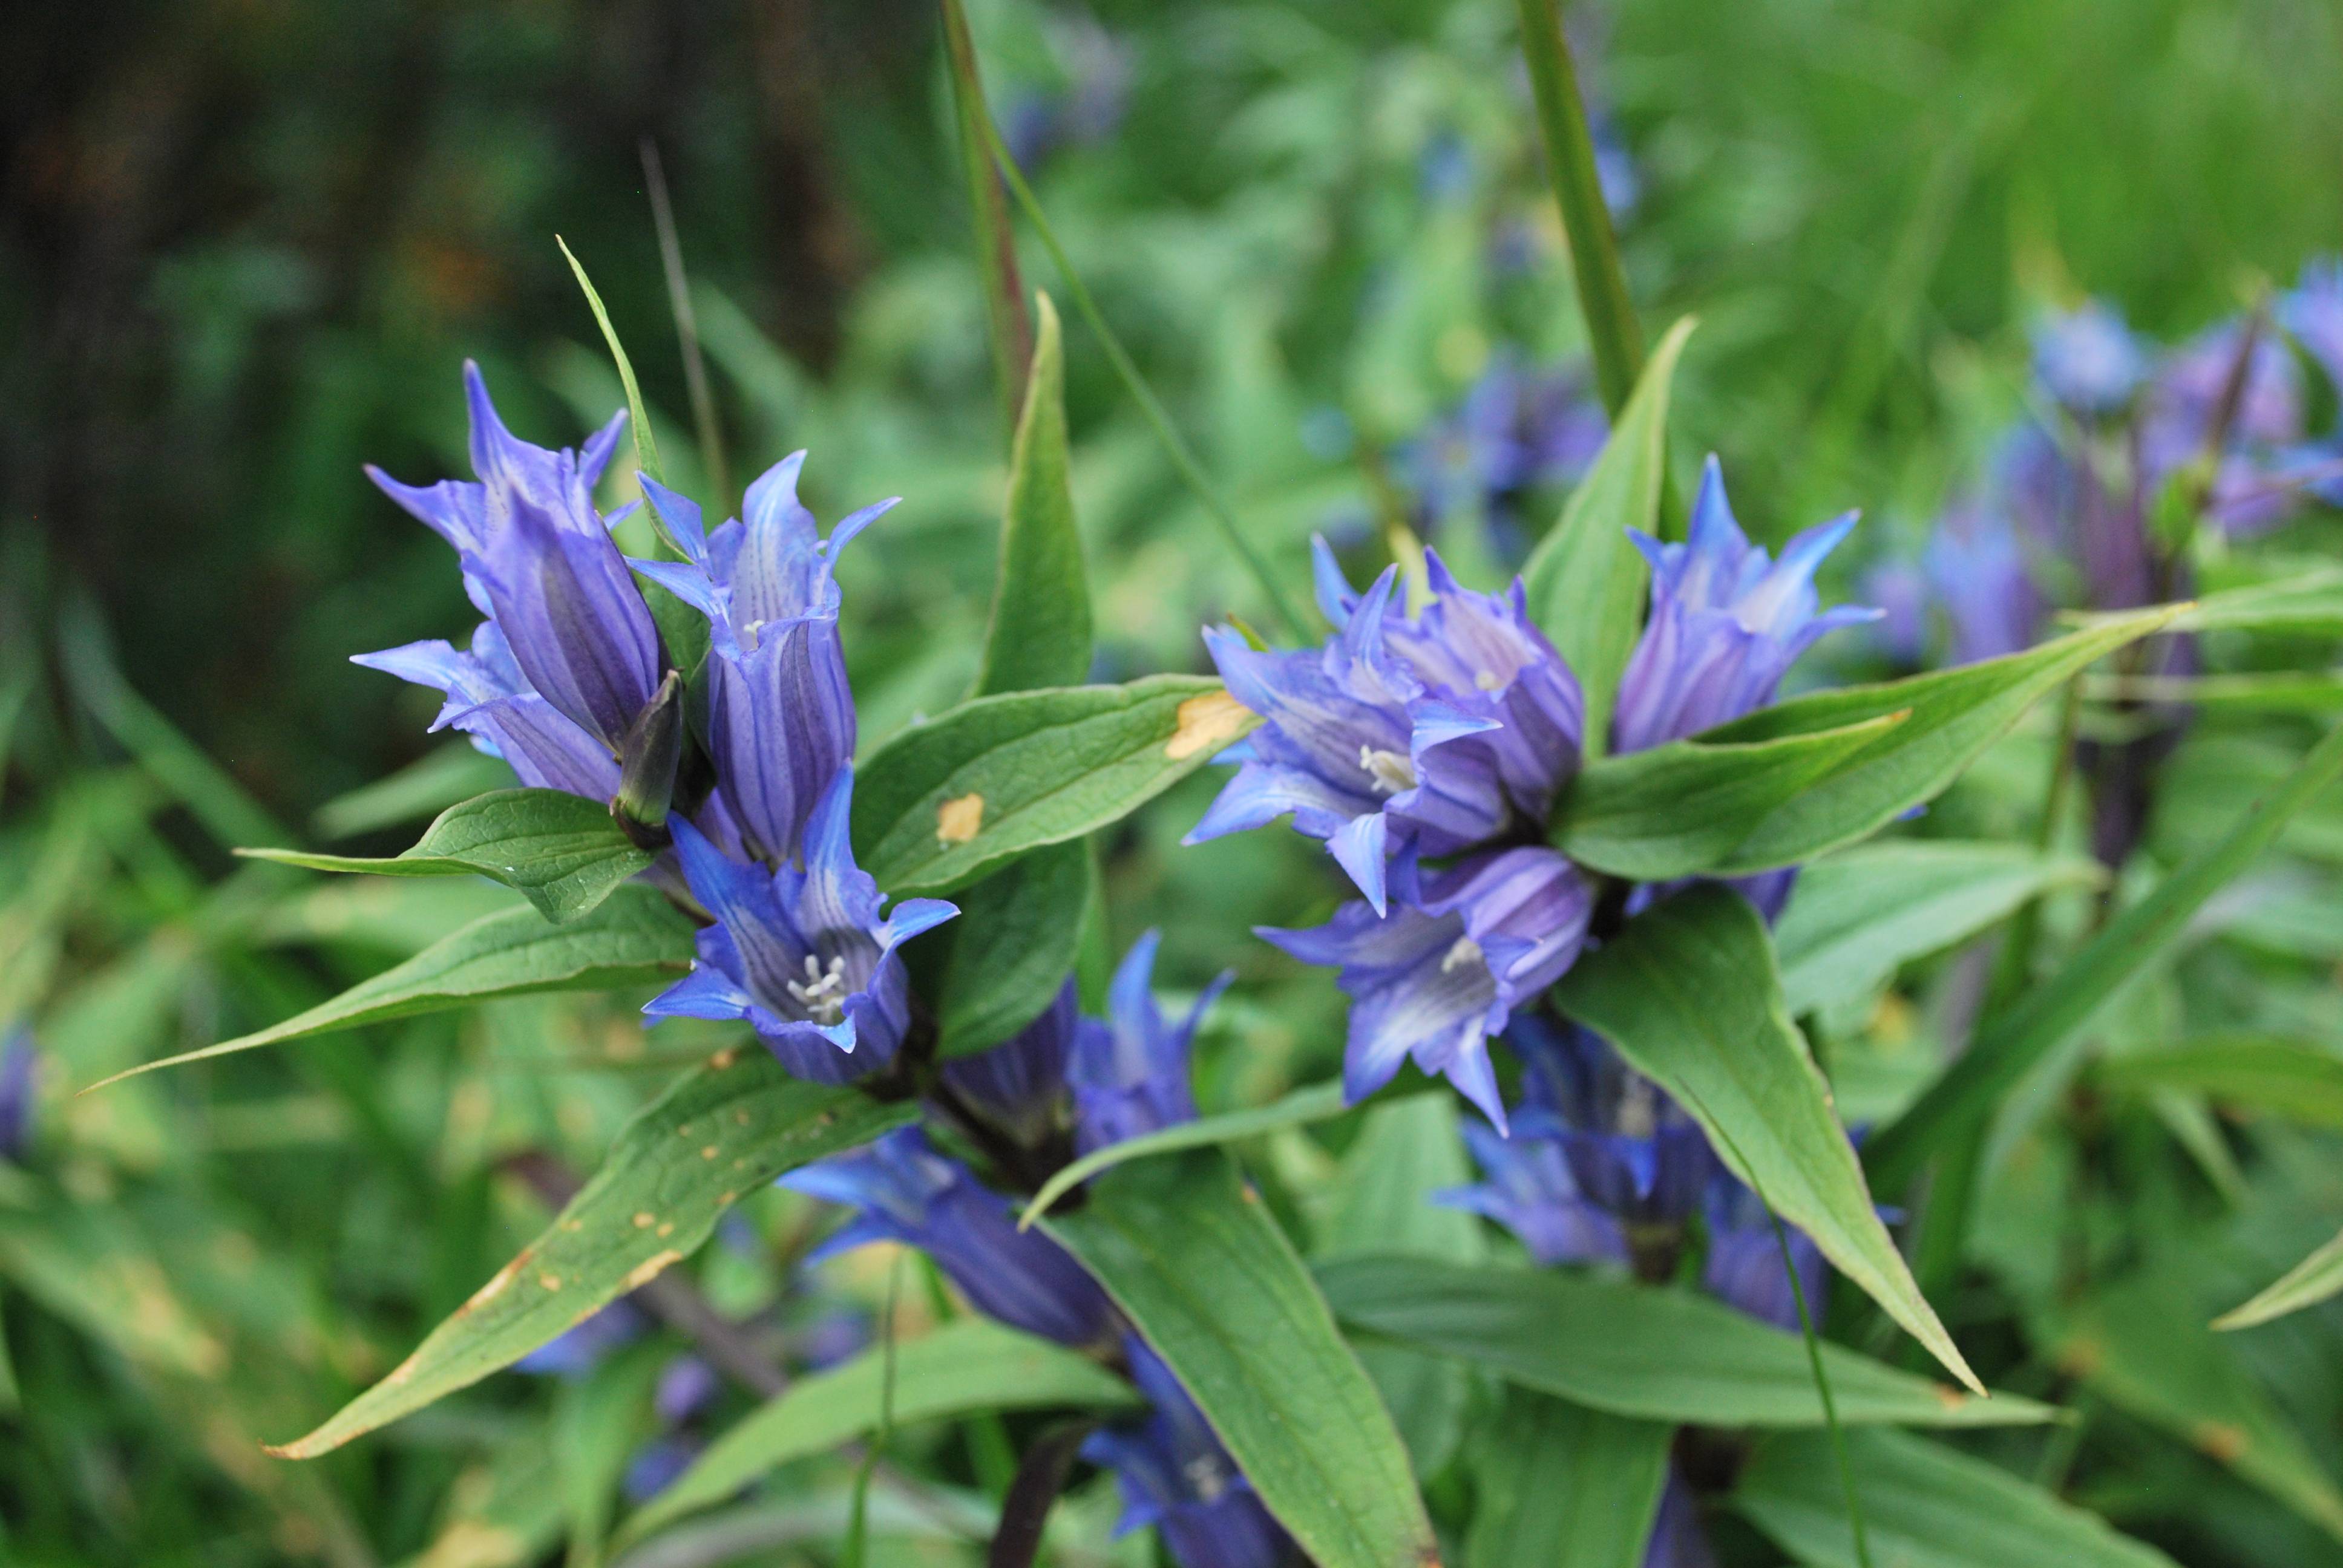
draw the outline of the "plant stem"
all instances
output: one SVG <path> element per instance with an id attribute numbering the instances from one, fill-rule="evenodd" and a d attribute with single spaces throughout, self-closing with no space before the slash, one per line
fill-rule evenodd
<path id="1" fill-rule="evenodd" d="M 1005 444 L 1012 442 L 1021 414 L 1025 373 L 1032 353 L 1032 336 L 1006 205 L 987 139 L 990 120 L 973 43 L 960 0 L 940 0 L 950 87 L 970 206 L 977 257 L 986 297 L 989 334 Z"/>
<path id="2" fill-rule="evenodd" d="M 1523 50 L 1531 77 L 1548 169 L 1568 244 L 1580 308 L 1585 323 L 1599 389 L 1609 415 L 1615 420 L 1634 388 L 1644 361 L 1644 342 L 1619 258 L 1616 237 L 1602 192 L 1585 110 L 1554 0 L 1518 0 Z"/>
<path id="3" fill-rule="evenodd" d="M 648 136 L 639 144 L 671 308 L 677 327 L 690 404 L 713 515 L 719 518 L 729 514 L 732 504 L 729 465 L 699 339 L 669 193 L 655 143 Z"/>

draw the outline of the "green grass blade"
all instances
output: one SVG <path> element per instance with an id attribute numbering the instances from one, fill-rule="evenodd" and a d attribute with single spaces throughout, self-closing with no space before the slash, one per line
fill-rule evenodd
<path id="1" fill-rule="evenodd" d="M 627 397 L 631 430 L 640 472 L 656 481 L 664 484 L 666 477 L 659 458 L 655 437 L 631 362 L 623 347 L 605 306 L 581 264 L 558 235 L 556 241 L 578 282 L 617 367 Z"/>

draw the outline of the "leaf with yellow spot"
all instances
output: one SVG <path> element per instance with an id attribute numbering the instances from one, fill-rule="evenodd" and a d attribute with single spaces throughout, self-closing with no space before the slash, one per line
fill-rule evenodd
<path id="1" fill-rule="evenodd" d="M 725 1052 L 686 1076 L 622 1131 L 602 1167 L 546 1231 L 430 1335 L 401 1366 L 309 1434 L 271 1452 L 287 1458 L 313 1458 L 508 1365 L 625 1292 L 639 1288 L 703 1243 L 739 1191 L 855 1146 L 911 1119 L 915 1105 L 878 1103 L 853 1088 L 815 1085 L 794 1080 L 765 1051 Z M 511 1288 L 525 1276 L 534 1288 Z"/>
<path id="2" fill-rule="evenodd" d="M 1123 684 L 1038 689 L 978 698 L 904 731 L 880 747 L 859 771 L 853 810 L 853 836 L 859 860 L 892 894 L 950 892 L 1027 851 L 1074 839 L 1123 819 L 1250 731 L 1258 721 L 1213 679 L 1162 674 Z"/>

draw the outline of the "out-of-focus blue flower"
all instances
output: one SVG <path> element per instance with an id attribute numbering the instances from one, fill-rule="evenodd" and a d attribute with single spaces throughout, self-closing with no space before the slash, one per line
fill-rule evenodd
<path id="1" fill-rule="evenodd" d="M 1061 86 L 1045 89 L 1011 87 L 1004 96 L 1001 116 L 1003 143 L 1017 164 L 1029 172 L 1061 150 L 1093 145 L 1113 135 L 1128 110 L 1131 74 L 1128 49 L 1112 34 L 1085 18 L 1067 17 L 1062 26 L 1053 28 L 1058 53 L 1066 67 L 1066 80 Z"/>
<path id="2" fill-rule="evenodd" d="M 2147 373 L 2147 357 L 2120 312 L 2096 298 L 2073 310 L 2047 315 L 2033 328 L 2033 369 L 2036 379 L 2056 402 L 2078 416 L 2094 419 L 2119 413 L 2136 394 Z"/>
<path id="3" fill-rule="evenodd" d="M 1704 1285 L 1712 1294 L 1746 1314 L 1790 1332 L 1798 1332 L 1800 1323 L 1797 1302 L 1772 1220 L 1753 1191 L 1719 1171 L 1704 1201 L 1709 1242 L 1704 1264 Z M 1785 1226 L 1809 1314 L 1819 1329 L 1828 1275 L 1827 1264 L 1818 1248 L 1802 1230 Z"/>
<path id="4" fill-rule="evenodd" d="M 2304 433 L 2302 388 L 2298 360 L 2272 333 L 2233 321 L 2209 329 L 2171 356 L 2158 370 L 2149 388 L 2139 429 L 2133 508 L 2144 511 L 2163 481 L 2180 467 L 2204 457 L 2218 437 L 2213 479 L 2206 504 L 2207 516 L 2232 535 L 2249 535 L 2281 521 L 2299 500 L 2287 476 Z M 2232 379 L 2241 372 L 2243 376 L 2227 427 L 2217 427 Z"/>
<path id="5" fill-rule="evenodd" d="M 1073 1094 L 1079 1148 L 1084 1152 L 1197 1119 L 1190 1078 L 1193 1038 L 1203 1015 L 1234 977 L 1225 970 L 1206 986 L 1184 1017 L 1176 1022 L 1163 1016 L 1151 989 L 1152 968 L 1161 933 L 1151 930 L 1135 942 L 1117 970 L 1109 994 L 1109 1019 L 1079 1020 L 1066 1071 Z"/>
<path id="6" fill-rule="evenodd" d="M 1103 1428 L 1085 1441 L 1082 1457 L 1115 1472 L 1125 1505 L 1116 1535 L 1152 1523 L 1181 1568 L 1269 1568 L 1299 1559 L 1298 1549 L 1269 1513 L 1174 1374 L 1135 1333 L 1123 1342 L 1132 1378 L 1153 1407 L 1144 1418 Z"/>
<path id="7" fill-rule="evenodd" d="M 803 869 L 736 861 L 679 817 L 669 823 L 690 891 L 717 920 L 697 934 L 698 960 L 691 974 L 645 1006 L 647 1014 L 719 1020 L 745 1019 L 791 1074 L 816 1082 L 842 1084 L 891 1062 L 910 1021 L 909 980 L 897 947 L 959 912 L 951 903 L 930 899 L 904 899 L 882 920 L 884 900 L 872 879 L 854 863 L 849 835 L 852 773 L 843 768 L 806 825 Z"/>
<path id="8" fill-rule="evenodd" d="M 1453 518 L 1484 518 L 1502 546 L 1521 544 L 1522 504 L 1535 488 L 1576 482 L 1598 455 L 1607 435 L 1608 420 L 1582 368 L 1535 374 L 1523 370 L 1513 353 L 1498 353 L 1454 409 L 1393 452 L 1393 477 L 1415 499 L 1413 522 L 1419 532 L 1431 535 Z"/>
<path id="9" fill-rule="evenodd" d="M 30 1144 L 37 1086 L 38 1054 L 29 1028 L 20 1024 L 9 1029 L 0 1048 L 0 1161 L 21 1162 Z"/>
<path id="10" fill-rule="evenodd" d="M 1070 1254 L 1039 1230 L 1020 1231 L 1009 1202 L 979 1183 L 962 1164 L 935 1151 L 914 1126 L 888 1133 L 859 1151 L 797 1170 L 780 1179 L 782 1186 L 857 1209 L 860 1214 L 812 1254 L 819 1259 L 876 1241 L 894 1241 L 923 1250 L 979 1310 L 1007 1324 L 1070 1346 L 1098 1351 L 1115 1343 L 1122 1330 L 1104 1294 Z"/>
<path id="11" fill-rule="evenodd" d="M 2279 299 L 2276 311 L 2277 318 L 2321 367 L 2332 387 L 2343 392 L 2343 258 L 2327 257 L 2306 263 L 2296 287 Z"/>
<path id="12" fill-rule="evenodd" d="M 748 488 L 740 518 L 705 533 L 699 505 L 647 477 L 642 483 L 654 508 L 689 558 L 683 562 L 633 561 L 633 567 L 705 614 L 710 626 L 708 739 L 722 793 L 754 853 L 776 863 L 794 857 L 809 815 L 855 749 L 856 715 L 839 634 L 840 595 L 832 574 L 839 552 L 864 528 L 897 503 L 884 500 L 841 519 L 826 543 L 795 490 L 806 453 L 799 451 L 769 470 Z"/>
<path id="13" fill-rule="evenodd" d="M 1262 824 L 1291 812 L 1297 830 L 1324 840 L 1375 910 L 1386 909 L 1388 862 L 1454 854 L 1496 837 L 1516 822 L 1536 823 L 1577 767 L 1584 704 L 1574 675 L 1527 616 L 1519 582 L 1508 595 L 1478 594 L 1459 586 L 1433 551 L 1425 552 L 1430 600 L 1413 619 L 1393 612 L 1397 568 L 1387 569 L 1363 596 L 1353 593 L 1322 539 L 1315 546 L 1318 604 L 1338 629 L 1322 651 L 1257 652 L 1235 633 L 1208 628 L 1205 639 L 1233 697 L 1268 721 L 1229 756 L 1244 764 L 1185 841 L 1191 844 Z"/>
<path id="14" fill-rule="evenodd" d="M 425 488 L 407 486 L 369 467 L 368 474 L 387 495 L 457 548 L 469 596 L 501 630 L 514 665 L 535 693 L 618 755 L 637 716 L 655 695 L 665 670 L 666 656 L 647 606 L 591 498 L 592 487 L 608 463 L 624 418 L 620 415 L 588 441 L 582 452 L 544 449 L 514 437 L 496 413 L 476 364 L 467 363 L 465 373 L 471 423 L 471 460 L 479 482 L 447 480 Z"/>
<path id="15" fill-rule="evenodd" d="M 451 727 L 470 735 L 478 749 L 508 762 L 523 784 L 607 800 L 618 791 L 620 769 L 617 756 L 595 736 L 552 706 L 528 683 L 495 621 L 481 623 L 468 651 L 458 650 L 444 639 L 426 640 L 355 658 L 353 661 L 444 692 L 447 699 L 432 726 L 433 731 Z"/>
<path id="16" fill-rule="evenodd" d="M 661 1371 L 654 1388 L 653 1409 L 660 1422 L 676 1427 L 694 1419 L 714 1403 L 723 1386 L 713 1368 L 698 1355 L 684 1354 L 672 1358 Z"/>
<path id="17" fill-rule="evenodd" d="M 1716 1558 L 1699 1523 L 1698 1509 L 1692 1492 L 1674 1462 L 1671 1462 L 1641 1568 L 1716 1568 Z"/>
<path id="18" fill-rule="evenodd" d="M 1354 1102 L 1388 1082 L 1407 1058 L 1425 1072 L 1443 1074 L 1502 1130 L 1506 1116 L 1487 1051 L 1487 1037 L 1503 1030 L 1515 1008 L 1534 1000 L 1569 969 L 1583 945 L 1593 906 L 1592 889 L 1574 863 L 1550 849 L 1520 847 L 1476 854 L 1423 879 L 1420 898 L 1408 898 L 1380 917 L 1366 903 L 1345 903 L 1325 927 L 1305 931 L 1257 928 L 1257 934 L 1304 962 L 1338 967 L 1338 983 L 1352 1000 L 1344 1069 L 1345 1096 Z"/>
<path id="19" fill-rule="evenodd" d="M 640 1337 L 648 1330 L 648 1321 L 628 1297 L 622 1296 L 609 1302 L 513 1363 L 515 1370 L 535 1375 L 578 1378 L 588 1374 L 613 1352 Z"/>
<path id="20" fill-rule="evenodd" d="M 1639 533 L 1631 536 L 1653 567 L 1652 603 L 1647 622 L 1622 679 L 1614 722 L 1614 748 L 1622 754 L 1683 739 L 1771 703 L 1788 668 L 1821 637 L 1839 628 L 1878 618 L 1877 610 L 1851 605 L 1821 610 L 1813 578 L 1821 562 L 1855 526 L 1854 512 L 1802 531 L 1785 547 L 1778 561 L 1748 541 L 1730 510 L 1716 457 L 1710 456 L 1693 507 L 1687 542 L 1665 545 Z"/>
<path id="21" fill-rule="evenodd" d="M 1061 1125 L 1067 1084 L 1068 1059 L 1081 1024 L 1075 984 L 1070 978 L 1046 1010 L 1011 1039 L 980 1053 L 948 1061 L 941 1071 L 945 1081 L 1022 1148 L 1040 1148 Z"/>
<path id="22" fill-rule="evenodd" d="M 1966 664 L 2015 653 L 2031 646 L 2048 607 L 2034 581 L 2024 549 L 2006 515 L 1972 498 L 1954 506 L 1939 521 L 1926 550 L 1925 568 L 1928 583 L 1946 609 L 1951 634 L 1949 662 Z"/>

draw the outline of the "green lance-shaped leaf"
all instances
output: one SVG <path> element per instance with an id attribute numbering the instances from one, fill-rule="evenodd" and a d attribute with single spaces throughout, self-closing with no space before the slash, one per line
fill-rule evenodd
<path id="1" fill-rule="evenodd" d="M 853 837 L 860 863 L 892 894 L 949 892 L 1027 850 L 1082 837 L 1131 813 L 1257 726 L 1258 719 L 1212 678 L 1161 674 L 1121 685 L 1049 689 L 975 699 L 900 733 L 878 749 L 860 770 L 853 809 Z"/>
<path id="2" fill-rule="evenodd" d="M 982 1319 L 966 1316 L 896 1347 L 891 1424 L 898 1426 L 986 1412 L 1062 1408 L 1113 1411 L 1140 1403 L 1132 1386 L 1074 1352 Z M 802 1381 L 753 1412 L 716 1440 L 679 1477 L 628 1520 L 617 1538 L 621 1544 L 638 1541 L 689 1513 L 723 1502 L 749 1482 L 790 1461 L 828 1451 L 879 1428 L 884 1380 L 883 1347 L 874 1347 L 839 1367 Z"/>
<path id="3" fill-rule="evenodd" d="M 973 696 L 1076 684 L 1088 678 L 1091 657 L 1091 619 L 1086 568 L 1071 495 L 1059 317 L 1047 294 L 1040 294 L 1031 367 L 1011 453 L 996 593 Z"/>
<path id="4" fill-rule="evenodd" d="M 2265 799 L 2250 803 L 2230 832 L 2174 870 L 2147 897 L 2126 909 L 2006 1014 L 1988 1027 L 1906 1113 L 1868 1142 L 1864 1161 L 1883 1191 L 1897 1192 L 1945 1138 L 1988 1112 L 2036 1064 L 2087 1027 L 2122 986 L 2168 953 L 2198 908 L 2269 846 L 2288 820 L 2343 774 L 2343 724 L 2318 741 L 2288 779 Z"/>
<path id="5" fill-rule="evenodd" d="M 1465 1552 L 1466 1568 L 1641 1568 L 1665 1479 L 1674 1425 L 1619 1416 L 1513 1385 L 1504 1390 L 1495 1418 L 1483 1426 L 1469 1452 L 1476 1501 Z"/>
<path id="6" fill-rule="evenodd" d="M 623 1129 L 604 1164 L 540 1236 L 501 1269 L 393 1372 L 309 1434 L 270 1452 L 286 1458 L 313 1458 L 460 1389 L 527 1354 L 625 1292 L 639 1287 L 698 1248 L 735 1200 L 797 1167 L 850 1149 L 914 1118 L 914 1104 L 878 1102 L 853 1088 L 809 1084 L 790 1078 L 767 1052 L 752 1045 L 721 1051 L 679 1081 Z"/>
<path id="7" fill-rule="evenodd" d="M 1348 1109 L 1341 1082 L 1330 1082 L 1296 1091 L 1267 1105 L 1199 1118 L 1099 1148 L 1068 1164 L 1045 1181 L 1028 1204 L 1019 1222 L 1021 1230 L 1040 1220 L 1068 1191 L 1103 1171 L 1147 1156 L 1213 1146 L 1332 1118 Z"/>
<path id="8" fill-rule="evenodd" d="M 985 1050 L 1023 1028 L 1051 1004 L 1076 964 L 1091 888 L 1088 849 L 1071 841 L 1026 854 L 955 896 L 961 913 L 930 937 L 943 950 L 932 990 L 941 1057 L 957 1057 Z"/>
<path id="9" fill-rule="evenodd" d="M 1900 710 L 1842 728 L 1754 743 L 1719 745 L 1691 739 L 1588 763 L 1572 782 L 1553 819 L 1549 836 L 1555 846 L 1580 864 L 1629 879 L 1664 881 L 1704 872 L 1722 862 L 1777 809 L 1869 748 L 1910 717 Z"/>
<path id="10" fill-rule="evenodd" d="M 666 482 L 654 433 L 631 362 L 622 345 L 605 306 L 580 263 L 558 234 L 557 244 L 571 268 L 615 362 L 626 396 L 629 412 L 629 425 L 639 470 L 656 482 Z"/>
<path id="11" fill-rule="evenodd" d="M 240 849 L 244 856 L 320 870 L 413 877 L 475 874 L 487 876 L 523 893 L 546 920 L 558 923 L 574 920 L 596 908 L 612 890 L 649 864 L 653 857 L 629 841 L 604 804 L 546 788 L 496 790 L 458 804 L 440 814 L 415 846 L 394 859 L 347 857 L 277 849 Z"/>
<path id="12" fill-rule="evenodd" d="M 1083 1209 L 1048 1220 L 1045 1226 L 1096 1277 L 1190 1392 L 1263 1503 L 1319 1568 L 1413 1568 L 1436 1560 L 1436 1546 L 1398 1433 L 1299 1257 L 1227 1157 L 1215 1151 L 1128 1164 L 1095 1181 Z"/>
<path id="13" fill-rule="evenodd" d="M 1585 699 L 1584 744 L 1589 758 L 1603 754 L 1617 688 L 1640 631 L 1649 566 L 1626 536 L 1630 528 L 1655 536 L 1665 478 L 1665 433 L 1672 375 L 1694 323 L 1689 317 L 1673 327 L 1652 356 L 1594 466 L 1572 493 L 1555 527 L 1540 542 L 1523 569 L 1527 608 L 1579 678 Z"/>
<path id="14" fill-rule="evenodd" d="M 2112 1406 L 2206 1454 L 2339 1539 L 2343 1541 L 2343 1495 L 2291 1423 L 2239 1359 L 2235 1346 L 2206 1326 L 2186 1261 L 2177 1259 L 2138 1272 L 2066 1304 L 2037 1334 L 2062 1370 Z"/>
<path id="15" fill-rule="evenodd" d="M 2185 1041 L 2174 1047 L 2114 1058 L 2098 1064 L 2095 1077 L 2106 1087 L 2138 1091 L 2177 1090 L 2203 1095 L 2235 1109 L 2317 1127 L 2343 1130 L 2343 1056 L 2313 1042 L 2254 1035 L 2212 1035 Z"/>
<path id="16" fill-rule="evenodd" d="M 2343 1292 L 2343 1232 L 2317 1249 L 2286 1274 L 2244 1303 L 2214 1320 L 2211 1327 L 2222 1331 L 2235 1331 L 2266 1323 L 2325 1301 Z"/>
<path id="17" fill-rule="evenodd" d="M 2101 875 L 2093 862 L 2008 844 L 1933 840 L 1889 840 L 1847 849 L 1806 867 L 1774 933 L 1785 1003 L 1795 1017 L 1865 997 L 1881 988 L 1904 964 L 1967 940 L 2011 914 L 2030 899 L 2060 887 L 2089 885 Z"/>
<path id="18" fill-rule="evenodd" d="M 1680 892 L 1629 921 L 1618 937 L 1574 966 L 1554 992 L 1564 1011 L 1608 1038 L 1630 1064 L 1651 1078 L 1702 1124 L 1721 1159 L 1785 1221 L 1805 1231 L 1827 1258 L 1968 1387 L 1984 1391 L 1919 1289 L 1877 1213 L 1852 1144 L 1833 1109 L 1829 1091 L 1785 1005 L 1771 943 L 1758 913 L 1738 893 L 1716 883 Z"/>
<path id="19" fill-rule="evenodd" d="M 1701 1295 L 1574 1271 L 1445 1264 L 1419 1258 L 1342 1259 L 1318 1266 L 1319 1282 L 1341 1322 L 1355 1332 L 1468 1362 L 1507 1382 L 1615 1414 L 1656 1422 L 1731 1426 L 1822 1428 L 1825 1416 L 1802 1340 Z M 2055 1418 L 2049 1407 L 2011 1394 L 1979 1399 L 1831 1343 L 1820 1345 L 1840 1423 L 1956 1427 L 2028 1424 Z"/>
<path id="20" fill-rule="evenodd" d="M 1800 862 L 1867 836 L 1940 792 L 2037 699 L 2089 663 L 2167 624 L 2185 607 L 2160 607 L 2101 619 L 2087 628 L 2016 655 L 1901 680 L 1814 693 L 1775 705 L 1694 738 L 1710 744 L 1755 742 L 1840 728 L 1906 709 L 1910 717 L 1769 815 L 1746 839 L 1713 869 L 1720 875 L 1739 875 Z"/>
<path id="21" fill-rule="evenodd" d="M 646 983 L 688 972 L 695 955 L 691 923 L 650 887 L 621 887 L 591 912 L 563 926 L 550 925 L 532 910 L 515 908 L 486 916 L 433 943 L 416 956 L 268 1029 L 136 1067 L 91 1085 L 93 1090 L 141 1073 L 307 1036 L 504 997 L 554 990 L 608 989 Z"/>
<path id="22" fill-rule="evenodd" d="M 2101 1519 L 1991 1464 L 1910 1434 L 1873 1429 L 1847 1435 L 1847 1461 L 1860 1495 L 1872 1561 L 1908 1568 L 2174 1568 L 2165 1553 L 2117 1533 Z M 1816 1568 L 1859 1568 L 1832 1452 L 1820 1434 L 1780 1433 L 1761 1442 L 1731 1495 L 1731 1504 L 1799 1563 Z"/>

